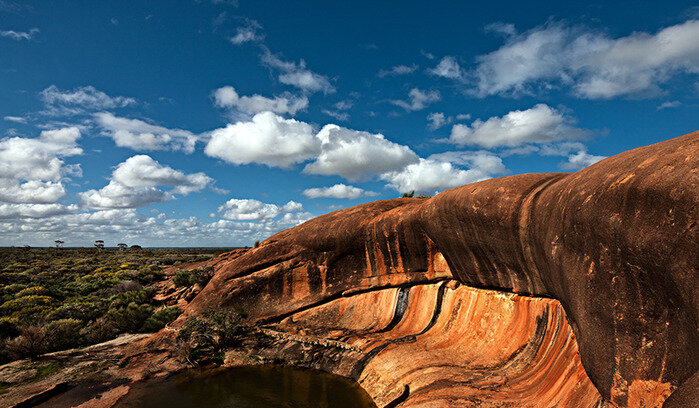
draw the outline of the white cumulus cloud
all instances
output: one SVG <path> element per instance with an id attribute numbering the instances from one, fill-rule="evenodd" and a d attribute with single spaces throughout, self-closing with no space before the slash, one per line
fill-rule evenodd
<path id="1" fill-rule="evenodd" d="M 576 153 L 569 155 L 568 160 L 560 164 L 562 168 L 568 170 L 579 170 L 589 166 L 602 160 L 606 158 L 606 156 L 594 155 L 589 154 L 585 151 L 580 151 Z"/>
<path id="2" fill-rule="evenodd" d="M 545 143 L 568 139 L 579 139 L 584 137 L 589 133 L 582 129 L 572 126 L 573 120 L 561 112 L 544 104 L 539 104 L 527 110 L 515 110 L 501 117 L 492 117 L 485 121 L 478 119 L 470 125 L 458 124 L 453 126 L 449 142 L 459 145 L 475 145 L 487 148 L 491 148 L 503 146 L 513 147 L 528 143 Z"/>
<path id="3" fill-rule="evenodd" d="M 282 206 L 272 204 L 264 203 L 258 200 L 252 199 L 231 199 L 218 208 L 218 212 L 222 218 L 231 220 L 246 221 L 256 221 L 266 219 L 271 219 L 291 213 L 303 211 L 303 206 L 299 203 L 291 201 Z"/>
<path id="4" fill-rule="evenodd" d="M 163 165 L 146 155 L 136 155 L 119 164 L 113 172 L 109 184 L 99 190 L 91 190 L 81 193 L 81 200 L 84 206 L 97 209 L 136 208 L 154 203 L 163 202 L 173 198 L 173 194 L 187 194 L 199 191 L 213 184 L 213 179 L 202 173 L 187 174 Z M 155 188 L 159 186 L 173 187 L 170 191 L 165 191 Z"/>
<path id="5" fill-rule="evenodd" d="M 307 96 L 294 96 L 288 93 L 281 96 L 276 96 L 273 98 L 268 98 L 257 94 L 250 96 L 240 96 L 232 86 L 224 86 L 214 91 L 214 99 L 216 106 L 224 108 L 234 108 L 241 112 L 248 114 L 254 114 L 265 111 L 270 111 L 279 114 L 288 114 L 293 115 L 301 110 L 305 110 L 308 106 L 309 102 Z"/>
<path id="6" fill-rule="evenodd" d="M 419 162 L 407 166 L 402 170 L 385 173 L 380 177 L 389 183 L 389 187 L 393 188 L 399 192 L 404 193 L 414 191 L 432 193 L 487 179 L 506 171 L 505 167 L 499 157 L 486 153 L 454 152 L 447 154 L 429 156 L 427 159 L 420 158 Z M 471 167 L 467 169 L 459 168 L 456 164 L 467 164 Z"/>
<path id="7" fill-rule="evenodd" d="M 0 201 L 15 203 L 52 203 L 66 194 L 61 180 L 69 175 L 80 175 L 80 168 L 76 165 L 66 165 L 63 158 L 82 154 L 82 149 L 78 146 L 77 141 L 82 135 L 77 127 L 69 127 L 42 131 L 38 138 L 31 138 L 13 137 L 0 140 Z"/>
<path id="8" fill-rule="evenodd" d="M 144 151 L 167 150 L 182 151 L 186 153 L 193 153 L 198 136 L 186 130 L 176 129 L 170 129 L 160 126 L 151 124 L 141 120 L 118 117 L 108 112 L 99 112 L 94 115 L 94 120 L 103 129 L 103 134 L 112 138 L 117 146 L 130 148 L 137 151 Z"/>
<path id="9" fill-rule="evenodd" d="M 205 153 L 210 156 L 220 158 L 230 163 L 239 164 L 259 163 L 274 167 L 288 167 L 315 157 L 320 151 L 320 142 L 315 136 L 312 126 L 306 123 L 292 119 L 285 119 L 270 112 L 264 112 L 256 115 L 248 122 L 240 122 L 212 131 L 210 139 L 205 149 Z"/>
<path id="10" fill-rule="evenodd" d="M 303 171 L 310 174 L 331 175 L 338 175 L 350 180 L 355 180 L 369 177 L 373 175 L 401 168 L 411 163 L 417 162 L 418 157 L 409 147 L 389 141 L 383 135 L 349 129 L 335 125 L 325 125 L 317 135 L 322 144 L 320 153 L 314 162 L 307 164 Z"/>
<path id="11" fill-rule="evenodd" d="M 561 23 L 552 23 L 518 35 L 511 32 L 505 44 L 500 49 L 477 58 L 478 65 L 471 75 L 476 84 L 475 92 L 480 96 L 508 93 L 531 93 L 539 88 L 548 89 L 552 87 L 569 86 L 577 96 L 590 99 L 603 99 L 621 96 L 647 96 L 659 93 L 663 84 L 676 74 L 699 74 L 699 20 L 689 20 L 683 23 L 664 28 L 654 34 L 635 32 L 625 37 L 615 39 L 580 27 L 571 27 Z"/>
<path id="12" fill-rule="evenodd" d="M 365 196 L 375 196 L 377 193 L 365 190 L 351 185 L 347 185 L 340 183 L 329 187 L 311 188 L 304 190 L 302 194 L 310 199 L 321 198 L 350 199 L 356 199 Z"/>
<path id="13" fill-rule="evenodd" d="M 75 212 L 80 208 L 76 205 L 64 205 L 55 203 L 47 204 L 26 204 L 0 204 L 0 219 L 14 219 L 27 217 L 28 218 L 43 218 L 51 216 L 66 214 Z"/>

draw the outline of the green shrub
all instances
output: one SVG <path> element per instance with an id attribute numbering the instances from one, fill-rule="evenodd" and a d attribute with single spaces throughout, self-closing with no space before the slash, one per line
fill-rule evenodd
<path id="1" fill-rule="evenodd" d="M 173 321 L 182 313 L 180 309 L 176 307 L 167 307 L 153 313 L 145 322 L 142 328 L 142 331 L 147 332 L 155 332 L 163 328 L 168 324 Z"/>
<path id="2" fill-rule="evenodd" d="M 42 286 L 32 286 L 34 287 L 29 287 L 21 290 L 15 294 L 15 297 L 18 298 L 26 296 L 35 295 L 48 295 L 49 291 L 45 288 Z"/>
<path id="3" fill-rule="evenodd" d="M 56 302 L 52 297 L 40 295 L 31 295 L 7 301 L 0 305 L 0 313 L 23 320 L 30 319 L 46 313 L 50 311 Z"/>
<path id="4" fill-rule="evenodd" d="M 119 332 L 115 326 L 105 317 L 100 317 L 79 332 L 88 344 L 100 343 L 114 338 Z"/>
<path id="5" fill-rule="evenodd" d="M 203 362 L 219 362 L 221 356 L 225 347 L 236 344 L 243 334 L 248 333 L 249 327 L 244 324 L 247 314 L 242 308 L 228 311 L 218 311 L 210 310 L 202 314 L 202 316 L 193 318 L 187 321 L 183 328 L 179 330 L 177 335 L 178 347 L 182 354 L 183 358 L 193 365 L 197 365 Z"/>
<path id="6" fill-rule="evenodd" d="M 102 300 L 92 297 L 82 297 L 68 301 L 49 313 L 47 317 L 48 320 L 69 319 L 77 319 L 86 322 L 94 320 L 101 316 L 106 308 Z"/>
<path id="7" fill-rule="evenodd" d="M 155 288 L 146 288 L 139 290 L 119 293 L 113 296 L 109 299 L 110 309 L 118 308 L 122 308 L 133 302 L 138 304 L 151 303 L 153 302 L 153 298 L 155 294 Z"/>
<path id="8" fill-rule="evenodd" d="M 81 320 L 68 318 L 53 321 L 44 326 L 43 329 L 45 332 L 45 349 L 48 351 L 52 351 L 61 350 L 78 346 L 81 340 L 80 329 L 85 325 Z"/>
<path id="9" fill-rule="evenodd" d="M 48 350 L 96 343 L 112 339 L 121 332 L 156 331 L 180 315 L 176 308 L 162 308 L 162 303 L 155 300 L 155 283 L 170 278 L 162 271 L 162 265 L 205 261 L 224 250 L 179 250 L 97 251 L 93 248 L 74 249 L 2 248 L 0 252 L 0 364 L 10 359 L 37 355 Z M 186 285 L 205 284 L 211 277 L 213 269 L 207 268 L 188 272 L 185 277 Z M 43 326 L 51 330 L 39 330 Z"/>
<path id="10" fill-rule="evenodd" d="M 191 286 L 197 283 L 204 287 L 213 276 L 213 267 L 207 267 L 202 269 L 182 270 L 176 271 L 173 277 L 173 282 L 177 288 L 178 287 Z"/>
<path id="11" fill-rule="evenodd" d="M 153 313 L 153 306 L 146 304 L 139 304 L 135 302 L 131 302 L 126 307 L 120 308 L 110 308 L 106 315 L 107 320 L 111 323 L 118 332 L 122 332 L 135 333 L 140 332 L 145 322 Z"/>

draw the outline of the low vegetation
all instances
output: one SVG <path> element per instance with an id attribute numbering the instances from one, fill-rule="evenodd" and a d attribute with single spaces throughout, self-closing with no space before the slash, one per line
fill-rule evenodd
<path id="1" fill-rule="evenodd" d="M 182 270 L 176 272 L 173 277 L 173 282 L 175 286 L 180 287 L 191 286 L 197 284 L 204 286 L 213 276 L 213 267 L 207 267 L 205 268 Z"/>
<path id="2" fill-rule="evenodd" d="M 236 309 L 231 311 L 219 311 L 209 310 L 198 317 L 191 318 L 178 332 L 177 341 L 181 357 L 192 365 L 199 365 L 209 363 L 223 363 L 224 348 L 237 345 L 241 338 L 252 329 L 244 324 L 247 314 L 243 309 Z"/>
<path id="3" fill-rule="evenodd" d="M 0 364 L 20 358 L 33 358 L 48 352 L 93 344 L 111 339 L 123 333 L 155 332 L 179 316 L 180 310 L 175 307 L 167 307 L 155 299 L 158 285 L 168 278 L 162 270 L 166 266 L 207 260 L 224 250 L 144 250 L 136 246 L 129 249 L 113 250 L 101 248 L 68 249 L 56 248 L 35 249 L 25 248 L 0 248 Z M 205 269 L 179 271 L 172 277 L 176 286 L 205 285 L 214 273 L 210 267 Z"/>

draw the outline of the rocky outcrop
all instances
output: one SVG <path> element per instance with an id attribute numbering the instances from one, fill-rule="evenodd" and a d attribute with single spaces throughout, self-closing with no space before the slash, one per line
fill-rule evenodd
<path id="1" fill-rule="evenodd" d="M 549 401 L 560 406 L 590 406 L 598 403 L 596 392 L 618 406 L 657 406 L 697 371 L 697 225 L 699 132 L 623 153 L 572 174 L 530 174 L 494 179 L 449 190 L 429 199 L 401 199 L 380 201 L 330 213 L 275 235 L 254 249 L 227 254 L 216 260 L 216 276 L 191 303 L 182 319 L 210 308 L 244 307 L 257 322 L 278 322 L 289 331 L 306 330 L 322 321 L 319 337 L 344 342 L 358 350 L 360 367 L 347 356 L 326 364 L 357 378 L 379 402 L 403 397 L 402 406 L 458 406 L 457 401 L 486 401 L 493 406 L 546 406 L 531 401 Z M 470 288 L 483 288 L 514 295 L 479 295 Z M 449 289 L 444 282 L 454 281 L 467 287 Z M 577 348 L 584 371 L 577 363 Z"/>
<path id="2" fill-rule="evenodd" d="M 51 401 L 52 407 L 114 407 L 135 381 L 176 372 L 186 366 L 176 353 L 175 332 L 188 318 L 208 310 L 245 309 L 257 328 L 224 358 L 227 365 L 273 362 L 317 368 L 356 379 L 380 407 L 591 407 L 696 407 L 698 390 L 697 279 L 697 204 L 699 200 L 699 131 L 669 141 L 625 152 L 572 174 L 529 174 L 489 180 L 450 190 L 428 199 L 400 199 L 379 201 L 327 214 L 272 236 L 256 248 L 227 252 L 206 265 L 215 267 L 215 277 L 186 305 L 184 314 L 168 328 L 148 338 L 125 344 L 105 344 L 53 355 L 61 369 L 41 382 L 14 388 L 11 395 L 0 396 L 0 405 L 23 404 L 56 392 L 50 385 L 67 382 L 73 388 Z M 3 369 L 6 380 L 23 381 L 9 365 Z"/>

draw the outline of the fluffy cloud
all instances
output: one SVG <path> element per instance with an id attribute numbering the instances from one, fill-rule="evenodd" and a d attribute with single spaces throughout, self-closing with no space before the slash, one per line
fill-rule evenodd
<path id="1" fill-rule="evenodd" d="M 66 194 L 61 181 L 65 176 L 73 174 L 80 175 L 80 168 L 76 165 L 66 165 L 62 158 L 82 154 L 82 149 L 76 144 L 81 135 L 79 129 L 72 127 L 42 131 L 38 138 L 28 138 L 14 137 L 0 140 L 0 201 L 15 203 L 52 203 Z"/>
<path id="2" fill-rule="evenodd" d="M 462 69 L 454 57 L 446 56 L 441 60 L 437 66 L 428 70 L 432 74 L 437 76 L 446 78 L 451 79 L 458 79 L 462 78 L 463 74 Z"/>
<path id="3" fill-rule="evenodd" d="M 450 152 L 439 155 L 434 155 L 425 159 L 421 158 L 418 163 L 411 164 L 399 171 L 385 173 L 380 177 L 389 183 L 389 186 L 402 193 L 414 191 L 431 193 L 487 179 L 506 172 L 505 167 L 499 157 L 485 152 Z M 472 167 L 466 170 L 458 168 L 455 164 L 464 164 Z"/>
<path id="4" fill-rule="evenodd" d="M 51 216 L 66 214 L 77 211 L 79 207 L 76 205 L 65 205 L 54 203 L 50 204 L 0 204 L 0 219 L 10 219 L 27 217 L 28 218 L 43 218 Z"/>
<path id="5" fill-rule="evenodd" d="M 125 186 L 134 187 L 174 186 L 173 193 L 180 194 L 188 194 L 193 192 L 197 192 L 209 186 L 213 183 L 213 179 L 201 172 L 190 174 L 185 174 L 182 172 L 160 164 L 149 156 L 145 155 L 136 155 L 119 164 L 112 174 L 112 180 Z"/>
<path id="6" fill-rule="evenodd" d="M 309 174 L 332 175 L 338 175 L 350 180 L 355 180 L 402 168 L 407 165 L 418 161 L 418 157 L 409 147 L 386 140 L 383 135 L 349 129 L 334 125 L 325 125 L 316 137 L 321 141 L 321 152 L 315 161 L 305 166 L 304 172 Z"/>
<path id="7" fill-rule="evenodd" d="M 284 61 L 270 52 L 265 48 L 262 57 L 262 63 L 281 72 L 278 78 L 280 82 L 297 88 L 310 93 L 321 92 L 327 94 L 335 92 L 334 88 L 327 77 L 313 72 L 307 69 L 305 61 L 301 60 L 299 63 Z"/>
<path id="8" fill-rule="evenodd" d="M 348 179 L 357 179 L 403 167 L 408 164 L 417 161 L 417 156 L 407 147 L 386 140 L 383 135 L 353 130 L 334 125 L 327 125 L 316 134 L 311 125 L 292 119 L 285 119 L 270 112 L 265 112 L 255 115 L 250 122 L 240 122 L 212 132 L 211 137 L 205 149 L 205 154 L 236 164 L 260 163 L 273 167 L 289 167 L 296 163 L 300 163 L 310 160 L 314 161 L 305 166 L 304 172 L 311 174 L 332 175 L 339 175 Z"/>
<path id="9" fill-rule="evenodd" d="M 562 113 L 544 104 L 538 104 L 532 108 L 522 111 L 518 110 L 512 111 L 501 117 L 492 117 L 485 121 L 479 119 L 473 122 L 470 126 L 462 124 L 457 124 L 453 126 L 449 142 L 459 145 L 477 145 L 487 148 L 491 148 L 503 146 L 512 147 L 528 143 L 546 143 L 566 139 L 578 139 L 586 136 L 589 132 L 571 125 L 573 120 Z"/>
<path id="10" fill-rule="evenodd" d="M 139 187 L 137 188 L 125 186 L 111 180 L 108 185 L 98 190 L 91 190 L 81 193 L 81 201 L 84 206 L 97 209 L 112 209 L 135 208 L 166 201 L 172 197 L 171 195 L 154 187 Z"/>
<path id="11" fill-rule="evenodd" d="M 289 114 L 293 115 L 300 110 L 307 109 L 309 101 L 306 96 L 297 97 L 287 93 L 282 96 L 277 96 L 272 99 L 260 95 L 244 96 L 240 96 L 232 86 L 225 86 L 214 91 L 214 99 L 216 106 L 224 108 L 234 108 L 246 114 L 253 114 L 265 111 L 270 111 L 279 114 Z"/>
<path id="12" fill-rule="evenodd" d="M 589 166 L 602 160 L 607 156 L 591 155 L 584 151 L 580 151 L 576 153 L 569 155 L 568 160 L 560 164 L 562 168 L 568 170 L 578 170 Z"/>
<path id="13" fill-rule="evenodd" d="M 354 186 L 342 184 L 336 184 L 330 187 L 312 188 L 304 190 L 302 194 L 310 199 L 321 198 L 352 199 L 356 199 L 363 196 L 374 196 L 378 193 L 364 190 Z"/>
<path id="14" fill-rule="evenodd" d="M 295 212 L 303 211 L 303 206 L 299 203 L 291 201 L 282 206 L 264 203 L 254 199 L 231 199 L 218 208 L 218 212 L 222 218 L 231 220 L 246 221 L 253 221 L 276 218 L 280 216 Z"/>
<path id="15" fill-rule="evenodd" d="M 677 73 L 697 74 L 699 70 L 699 20 L 690 20 L 684 23 L 664 28 L 655 34 L 635 33 L 623 38 L 613 39 L 599 33 L 562 24 L 550 24 L 519 35 L 511 33 L 505 45 L 492 53 L 478 57 L 478 65 L 472 75 L 477 84 L 475 91 L 480 96 L 505 93 L 528 93 L 539 87 L 547 88 L 560 85 L 571 86 L 575 94 L 583 98 L 594 99 L 612 98 L 618 96 L 646 96 L 658 93 L 662 84 Z"/>
<path id="16" fill-rule="evenodd" d="M 380 70 L 378 74 L 379 77 L 393 76 L 410 74 L 416 71 L 418 67 L 415 63 L 409 66 L 405 65 L 401 65 L 395 66 L 388 70 Z"/>
<path id="17" fill-rule="evenodd" d="M 254 116 L 250 122 L 239 122 L 211 132 L 211 137 L 205 149 L 205 153 L 210 156 L 220 158 L 230 163 L 239 164 L 259 163 L 274 167 L 289 167 L 295 163 L 299 163 L 315 157 L 320 151 L 320 142 L 314 135 L 313 127 L 308 124 L 292 119 L 285 119 L 270 112 L 264 112 Z"/>
<path id="18" fill-rule="evenodd" d="M 0 178 L 0 201 L 12 203 L 53 203 L 65 195 L 65 188 L 61 182 L 44 181 L 36 180 L 31 180 L 21 183 L 17 179 L 7 178 Z"/>
<path id="19" fill-rule="evenodd" d="M 494 154 L 486 151 L 450 151 L 431 155 L 428 159 L 441 162 L 446 162 L 458 165 L 466 166 L 474 170 L 482 173 L 479 179 L 489 178 L 493 175 L 505 174 L 507 170 L 503 163 L 501 158 Z"/>
<path id="20" fill-rule="evenodd" d="M 251 121 L 232 124 L 211 133 L 211 138 L 205 150 L 206 154 L 237 164 L 259 163 L 279 167 L 289 167 L 294 164 L 310 161 L 303 169 L 304 174 L 337 175 L 349 180 L 358 180 L 376 177 L 388 182 L 390 186 L 400 191 L 429 191 L 440 190 L 488 178 L 506 171 L 500 158 L 489 153 L 479 152 L 450 152 L 421 159 L 407 146 L 388 141 L 383 135 L 349 129 L 336 125 L 326 125 L 316 135 L 310 125 L 293 119 L 285 119 L 270 112 L 256 114 Z M 220 209 L 220 214 L 229 210 L 233 211 L 223 218 L 240 220 L 246 217 L 253 219 L 264 219 L 266 215 L 277 216 L 282 213 L 275 205 L 246 200 L 232 200 L 230 206 Z M 374 194 L 342 183 L 330 187 L 307 189 L 302 193 L 307 197 L 357 198 Z M 468 169 L 458 167 L 467 165 Z"/>
<path id="21" fill-rule="evenodd" d="M 76 143 L 81 135 L 79 129 L 74 127 L 42 131 L 39 138 L 32 139 L 16 137 L 0 140 L 0 177 L 7 178 L 16 178 L 28 180 L 35 179 L 58 181 L 65 173 L 66 167 L 60 158 L 82 154 L 82 150 Z"/>
<path id="22" fill-rule="evenodd" d="M 99 209 L 132 208 L 140 207 L 154 203 L 163 202 L 173 198 L 173 194 L 187 194 L 199 191 L 213 184 L 213 179 L 202 173 L 187 174 L 162 165 L 147 155 L 136 155 L 119 164 L 113 172 L 111 179 L 108 185 L 99 190 L 91 190 L 81 193 L 81 200 L 84 206 Z M 171 191 L 162 191 L 156 186 L 168 186 L 172 187 Z"/>
<path id="23" fill-rule="evenodd" d="M 198 137 L 189 131 L 178 129 L 170 129 L 160 126 L 150 124 L 141 120 L 117 117 L 108 112 L 102 112 L 94 114 L 94 120 L 103 130 L 103 134 L 112 138 L 117 146 L 130 148 L 137 151 L 170 150 L 178 150 L 188 153 L 192 153 L 194 149 Z"/>
<path id="24" fill-rule="evenodd" d="M 27 40 L 27 41 L 31 40 L 34 36 L 40 32 L 40 30 L 36 28 L 32 28 L 27 32 L 16 31 L 10 30 L 4 31 L 0 31 L 0 36 L 12 39 L 16 41 Z"/>
<path id="25" fill-rule="evenodd" d="M 407 111 L 415 111 L 423 109 L 428 105 L 441 99 L 439 91 L 435 90 L 423 91 L 417 88 L 412 88 L 409 93 L 409 102 L 401 100 L 393 100 L 392 103 L 403 108 Z"/>

